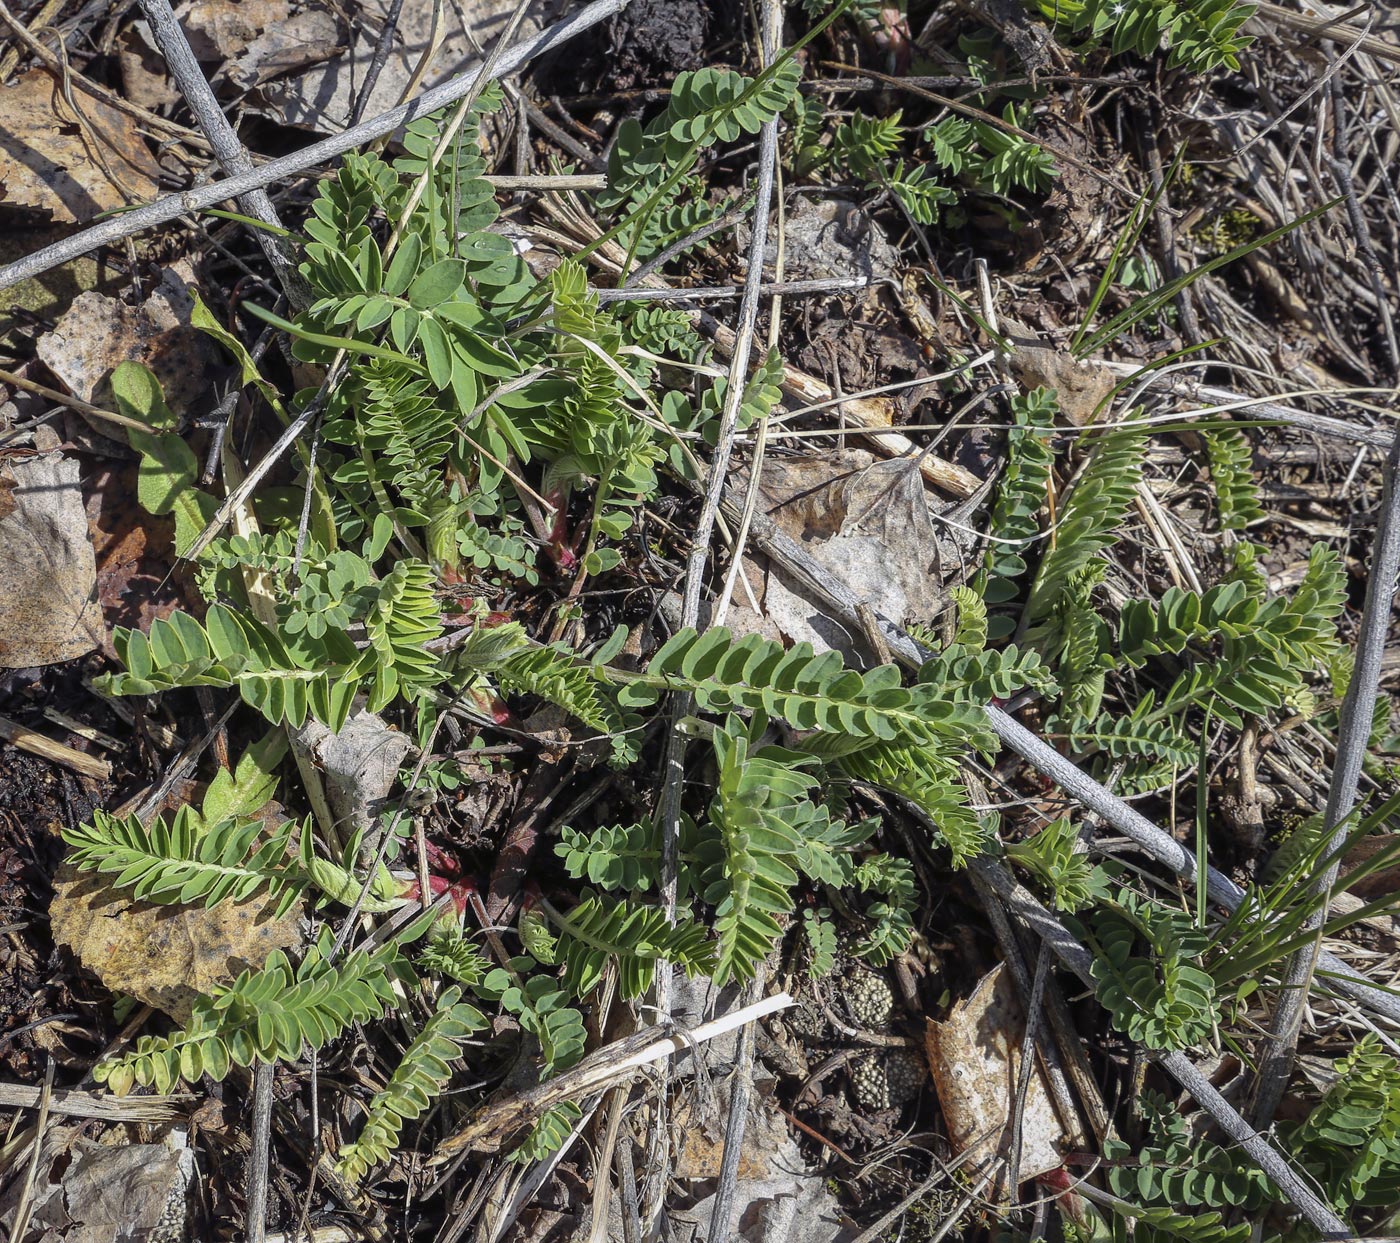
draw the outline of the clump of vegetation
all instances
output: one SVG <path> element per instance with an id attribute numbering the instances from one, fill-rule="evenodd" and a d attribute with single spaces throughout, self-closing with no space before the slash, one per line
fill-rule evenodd
<path id="1" fill-rule="evenodd" d="M 503 227 L 481 129 L 508 101 L 496 87 L 408 126 L 396 151 L 354 153 L 317 185 L 295 243 L 307 299 L 291 310 L 247 301 L 314 385 L 286 397 L 202 304 L 194 322 L 228 352 L 279 422 L 314 427 L 278 498 L 253 493 L 231 533 L 151 369 L 124 361 L 110 378 L 149 513 L 169 516 L 198 601 L 113 636 L 114 666 L 93 685 L 114 699 L 235 692 L 264 736 L 192 806 L 143 818 L 97 811 L 64 832 L 70 863 L 149 903 L 191 908 L 270 899 L 278 916 L 303 903 L 316 930 L 301 951 L 281 950 L 195 1001 L 188 1020 L 98 1061 L 93 1077 L 116 1092 L 157 1091 L 327 1052 L 356 1027 L 392 1035 L 396 1050 L 332 1155 L 341 1180 L 367 1186 L 453 1122 L 454 1083 L 499 1083 L 505 1033 L 537 1083 L 565 1086 L 496 1137 L 512 1160 L 542 1168 L 578 1140 L 598 1089 L 572 1090 L 615 998 L 644 1015 L 676 973 L 749 988 L 800 962 L 811 989 L 860 967 L 916 966 L 931 905 L 1003 876 L 1056 948 L 1077 947 L 1098 1052 L 1250 1062 L 1254 1038 L 1285 991 L 1289 958 L 1388 909 L 1389 899 L 1341 912 L 1314 882 L 1345 853 L 1309 818 L 1266 868 L 1238 867 L 1243 896 L 1232 910 L 1206 894 L 1206 861 L 1226 767 L 1303 728 L 1330 733 L 1354 670 L 1346 639 L 1353 584 L 1335 541 L 1305 542 L 1295 574 L 1270 581 L 1254 435 L 1230 418 L 1197 419 L 1175 483 L 1192 493 L 1197 538 L 1167 570 L 1124 546 L 1139 520 L 1157 522 L 1154 456 L 1177 427 L 1106 397 L 1085 411 L 1047 382 L 997 387 L 985 485 L 966 509 L 933 516 L 965 534 L 939 617 L 875 619 L 870 658 L 714 624 L 657 622 L 692 511 L 739 435 L 750 448 L 791 418 L 781 324 L 746 372 L 722 373 L 704 314 L 615 297 L 633 275 L 728 260 L 723 226 L 751 191 L 725 170 L 781 125 L 783 175 L 797 186 L 853 194 L 888 227 L 918 238 L 966 236 L 982 210 L 1022 228 L 1066 180 L 1064 120 L 1038 73 L 1008 70 L 984 30 L 962 33 L 964 92 L 840 112 L 809 85 L 822 39 L 889 37 L 891 68 L 915 45 L 883 6 L 838 5 L 753 73 L 713 65 L 679 73 L 663 99 L 616 124 L 603 189 L 569 200 L 579 245 L 534 265 Z M 1083 1189 L 1058 1189 L 1063 1232 L 1074 1239 L 1297 1240 L 1307 1230 L 1285 1188 L 1155 1088 L 1121 1109 Z M 1133 381 L 1188 358 L 1198 343 L 1156 348 L 1190 317 L 1185 295 L 1212 272 L 1289 232 L 1238 208 L 1214 213 L 1194 230 L 1203 263 L 1181 274 L 1142 257 L 1176 168 L 1122 205 L 1123 228 L 1064 288 L 1088 289 L 1058 362 L 1095 358 L 1131 332 L 1155 359 Z M 1400 1210 L 1400 1067 L 1388 1042 L 1369 1034 L 1331 1059 L 1326 1086 L 1268 1137 L 1332 1212 L 1361 1234 Z M 409 799 L 464 800 L 476 772 L 531 772 L 534 712 L 597 788 L 536 832 L 547 842 L 489 915 L 465 862 L 429 839 Z M 1155 57 L 1154 72 L 1184 77 L 1237 71 L 1253 7 L 1228 0 L 1041 0 L 1064 54 Z M 1063 759 L 1113 791 L 1196 825 L 1195 898 L 1167 871 L 1100 842 L 1091 823 L 1006 759 L 995 709 L 1024 716 Z M 417 747 L 400 776 L 402 798 L 353 831 L 283 809 L 319 805 L 285 777 L 288 741 L 311 722 L 338 733 L 360 711 L 377 714 Z M 947 317 L 991 358 L 1019 347 L 938 275 Z M 1348 843 L 1392 833 L 1396 802 L 1376 798 L 1341 829 Z M 1389 843 L 1347 878 L 1373 877 L 1394 861 Z M 604 296 L 590 260 L 618 279 Z M 524 760 L 488 757 L 519 742 Z"/>

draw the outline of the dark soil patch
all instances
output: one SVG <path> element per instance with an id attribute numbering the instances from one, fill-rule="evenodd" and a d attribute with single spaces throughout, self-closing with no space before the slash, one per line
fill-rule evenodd
<path id="1" fill-rule="evenodd" d="M 546 68 L 542 66 L 535 76 L 543 92 L 564 94 L 642 90 L 669 86 L 679 73 L 713 63 L 724 31 L 734 29 L 737 7 L 727 0 L 633 0 L 626 10 L 592 36 L 582 40 Z"/>

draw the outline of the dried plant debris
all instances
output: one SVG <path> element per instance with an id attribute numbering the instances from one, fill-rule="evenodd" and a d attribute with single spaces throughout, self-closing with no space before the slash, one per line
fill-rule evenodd
<path id="1" fill-rule="evenodd" d="M 1061 1167 L 1064 1132 L 1054 1110 L 1041 1067 L 1033 1067 L 1023 1108 L 1018 1105 L 1025 1020 L 1008 972 L 999 966 L 979 981 L 970 996 L 955 1005 L 945 1022 L 927 1021 L 925 1037 L 929 1064 L 955 1154 L 970 1153 L 971 1169 L 983 1169 L 994 1156 L 1004 1154 L 1014 1116 L 1020 1132 L 1020 1175 L 1027 1180 Z"/>
<path id="2" fill-rule="evenodd" d="M 137 360 L 150 367 L 161 382 L 165 399 L 175 413 L 183 417 L 206 412 L 216 404 L 213 382 L 216 376 L 214 347 L 208 336 L 190 325 L 195 300 L 185 277 L 173 267 L 162 270 L 153 289 L 139 306 L 95 291 L 82 293 L 37 344 L 38 357 L 60 378 L 74 396 L 97 405 L 111 407 L 110 379 L 118 364 Z M 126 435 L 109 423 L 93 420 L 94 430 L 124 443 Z"/>
<path id="3" fill-rule="evenodd" d="M 332 5 L 307 5 L 285 22 L 265 24 L 256 37 L 231 57 L 227 75 L 240 89 L 253 91 L 249 107 L 283 124 L 297 128 L 334 133 L 348 127 L 391 7 L 387 0 L 373 0 L 356 10 L 348 29 Z M 406 0 L 399 6 L 386 61 L 361 111 L 366 118 L 398 105 L 407 87 L 428 88 L 469 69 L 479 60 L 479 48 L 490 45 L 516 6 L 494 0 L 459 11 L 451 6 L 436 6 L 429 0 Z M 531 16 L 521 26 L 521 37 L 539 30 Z"/>
<path id="4" fill-rule="evenodd" d="M 89 653 L 103 641 L 104 627 L 96 593 L 96 563 L 79 482 L 80 462 L 56 451 L 26 457 L 12 456 L 0 462 L 0 668 L 21 668 L 59 663 Z"/>
<path id="5" fill-rule="evenodd" d="M 942 610 L 941 569 L 945 552 L 930 517 L 930 500 L 917 467 L 904 459 L 882 461 L 861 450 L 841 449 L 826 454 L 767 458 L 759 488 L 760 510 L 836 578 L 883 616 L 898 620 L 930 621 Z M 863 650 L 864 640 L 833 621 L 824 605 L 803 592 L 800 582 L 776 567 L 754 580 L 764 616 L 787 638 L 850 654 Z M 751 613 L 742 594 L 736 596 L 737 613 Z M 741 496 L 748 479 L 740 474 L 734 489 Z"/>
<path id="6" fill-rule="evenodd" d="M 13 85 L 0 86 L 0 180 L 8 206 L 30 209 L 58 222 L 90 221 L 102 212 L 147 200 L 155 196 L 160 170 L 136 123 L 127 115 L 81 92 L 68 95 L 50 73 L 35 69 L 22 74 Z"/>
<path id="7" fill-rule="evenodd" d="M 293 735 L 297 746 L 304 748 L 325 775 L 327 798 L 342 836 L 360 835 L 367 857 L 373 857 L 379 841 L 373 831 L 379 811 L 396 783 L 404 757 L 412 750 L 412 741 L 374 714 L 362 710 L 349 717 L 343 726 L 334 733 L 313 719 Z"/>
<path id="8" fill-rule="evenodd" d="M 38 1176 L 31 1188 L 24 1177 L 14 1179 L 0 1203 L 0 1228 L 13 1226 L 16 1211 L 28 1187 L 29 1232 L 24 1236 L 39 1243 L 185 1243 L 194 1217 L 196 1153 L 185 1143 L 183 1129 L 171 1129 L 163 1143 L 97 1143 L 79 1137 L 75 1128 L 56 1128 L 43 1136 Z"/>
<path id="9" fill-rule="evenodd" d="M 263 34 L 284 25 L 292 15 L 292 5 L 285 0 L 189 0 L 177 8 L 176 13 L 194 55 L 203 63 L 218 64 L 237 61 L 251 44 Z"/>

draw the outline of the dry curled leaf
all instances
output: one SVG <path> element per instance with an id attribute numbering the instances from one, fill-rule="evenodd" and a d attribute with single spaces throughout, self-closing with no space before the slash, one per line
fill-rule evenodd
<path id="1" fill-rule="evenodd" d="M 241 90 L 249 90 L 283 75 L 293 74 L 325 61 L 344 51 L 340 24 L 333 14 L 323 9 L 311 8 L 298 13 L 286 21 L 267 28 L 246 47 L 235 63 L 228 67 L 228 78 Z"/>
<path id="2" fill-rule="evenodd" d="M 493 45 L 516 6 L 512 0 L 480 0 L 462 10 L 452 6 L 435 6 L 432 0 L 403 0 L 389 52 L 363 113 L 369 117 L 397 105 L 433 42 L 435 14 L 440 20 L 441 44 L 428 62 L 419 88 L 430 88 L 473 67 L 480 59 L 479 49 Z M 368 0 L 358 10 L 349 48 L 296 73 L 285 73 L 269 82 L 265 71 L 259 75 L 264 84 L 247 100 L 247 107 L 286 125 L 332 134 L 347 128 L 356 96 L 362 86 L 392 0 Z M 524 39 L 540 29 L 533 16 L 526 16 L 515 39 Z M 303 11 L 332 12 L 332 6 L 312 6 Z M 463 14 L 470 28 L 463 30 Z"/>
<path id="3" fill-rule="evenodd" d="M 191 0 L 177 8 L 176 14 L 197 59 L 208 64 L 235 60 L 262 33 L 285 23 L 292 13 L 288 0 Z"/>
<path id="4" fill-rule="evenodd" d="M 1103 367 L 1090 362 L 1081 362 L 1068 353 L 1038 345 L 1020 344 L 1009 355 L 1009 366 L 1016 377 L 1026 389 L 1042 386 L 1055 390 L 1061 410 L 1072 423 L 1082 426 L 1091 422 L 1102 403 L 1106 402 L 1118 382 L 1118 377 Z"/>
<path id="5" fill-rule="evenodd" d="M 182 1130 L 171 1130 L 164 1143 L 147 1144 L 96 1142 L 81 1138 L 76 1128 L 53 1128 L 41 1154 L 40 1176 L 32 1186 L 28 1238 L 39 1243 L 126 1243 L 130 1241 L 186 1238 L 191 1212 L 196 1163 L 194 1150 L 184 1143 Z M 17 1178 L 0 1204 L 0 1227 L 9 1231 L 27 1182 Z"/>
<path id="6" fill-rule="evenodd" d="M 387 796 L 397 778 L 400 764 L 413 747 L 410 738 L 387 725 L 380 717 L 362 709 L 350 716 L 338 734 L 312 719 L 294 733 L 294 741 L 315 759 L 325 774 L 327 798 L 342 833 L 362 832 L 366 835 L 362 845 L 362 854 L 372 856 L 378 840 L 373 832 L 376 804 Z"/>
<path id="7" fill-rule="evenodd" d="M 0 496 L 7 495 L 11 510 L 0 519 L 0 668 L 23 668 L 59 663 L 88 653 L 102 641 L 103 621 L 96 595 L 96 567 L 79 480 L 79 464 L 53 452 L 25 460 L 10 459 L 0 467 Z"/>
<path id="8" fill-rule="evenodd" d="M 955 1156 L 972 1150 L 971 1170 L 982 1167 L 1009 1140 L 1009 1127 L 1018 1090 L 1025 1022 L 1009 973 L 1000 964 L 979 981 L 970 997 L 956 1004 L 945 1022 L 926 1022 L 925 1045 L 933 1078 Z M 1021 1121 L 1020 1179 L 1027 1180 L 1061 1166 L 1060 1146 L 1065 1135 L 1052 1106 L 1042 1070 L 1037 1064 L 1031 1076 Z"/>
<path id="9" fill-rule="evenodd" d="M 672 1119 L 675 1147 L 674 1176 L 682 1181 L 706 1180 L 719 1177 L 724 1155 L 728 1109 L 721 1110 L 712 1099 L 689 1093 L 677 1102 Z M 738 1177 L 743 1180 L 761 1180 L 791 1173 L 791 1155 L 786 1150 L 790 1139 L 785 1119 L 771 1104 L 759 1096 L 750 1100 L 748 1117 L 741 1145 Z"/>
<path id="10" fill-rule="evenodd" d="M 189 1019 L 193 1002 L 216 986 L 230 982 L 245 969 L 260 969 L 273 949 L 292 949 L 300 943 L 300 903 L 279 918 L 273 916 L 279 899 L 265 896 L 244 901 L 227 900 L 210 907 L 149 904 L 131 899 L 129 892 L 112 888 L 106 878 L 62 864 L 57 875 L 50 913 L 54 941 L 70 946 L 83 966 L 97 975 L 111 992 L 125 992 L 183 1022 Z"/>
<path id="11" fill-rule="evenodd" d="M 133 119 L 90 97 L 75 92 L 70 104 L 48 72 L 36 69 L 21 75 L 13 87 L 0 87 L 0 178 L 5 204 L 44 210 L 59 222 L 87 221 L 106 210 L 153 198 L 160 172 Z"/>

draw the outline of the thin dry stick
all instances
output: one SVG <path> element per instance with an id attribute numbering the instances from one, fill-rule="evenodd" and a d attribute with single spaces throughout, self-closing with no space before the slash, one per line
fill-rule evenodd
<path id="1" fill-rule="evenodd" d="M 1341 709 L 1335 762 L 1323 820 L 1331 836 L 1328 865 L 1311 892 L 1322 897 L 1303 929 L 1317 932 L 1312 945 L 1298 950 L 1290 957 L 1284 976 L 1284 990 L 1276 1009 L 1260 1071 L 1251 1120 L 1258 1129 L 1270 1126 L 1292 1071 L 1304 1008 L 1321 947 L 1322 931 L 1348 833 L 1347 822 L 1354 807 L 1368 741 L 1400 569 L 1400 487 L 1396 484 L 1400 465 L 1400 440 L 1398 436 L 1385 465 L 1382 507 L 1363 608 L 1353 670 Z"/>
<path id="2" fill-rule="evenodd" d="M 258 1063 L 254 1073 L 252 1143 L 247 1165 L 247 1177 L 245 1233 L 246 1243 L 264 1243 L 265 1239 L 272 1105 L 273 1068 L 272 1064 Z"/>
<path id="3" fill-rule="evenodd" d="M 200 1099 L 192 1092 L 181 1092 L 158 1096 L 112 1096 L 111 1092 L 89 1092 L 76 1088 L 59 1088 L 49 1099 L 49 1113 L 61 1114 L 68 1118 L 97 1118 L 105 1123 L 174 1123 L 190 1115 Z M 0 1083 L 0 1109 L 37 1109 L 43 1103 L 43 1088 L 32 1088 L 26 1083 Z"/>
<path id="4" fill-rule="evenodd" d="M 663 1061 L 791 1006 L 794 1000 L 788 993 L 778 993 L 720 1016 L 691 1029 L 674 1029 L 669 1023 L 642 1030 L 595 1051 L 577 1065 L 518 1097 L 486 1106 L 462 1128 L 440 1144 L 426 1164 L 436 1168 L 464 1151 L 495 1151 L 499 1144 L 503 1118 L 508 1128 L 535 1117 L 559 1102 L 590 1095 L 623 1081 L 641 1068 Z"/>
<path id="5" fill-rule="evenodd" d="M 604 1243 L 608 1236 L 609 1211 L 613 1190 L 608 1174 L 613 1166 L 614 1156 L 629 1093 L 624 1086 L 609 1089 L 604 1133 L 593 1157 L 594 1181 L 591 1209 L 591 1222 L 586 1243 Z M 624 1136 L 623 1143 L 629 1142 Z"/>
<path id="6" fill-rule="evenodd" d="M 0 269 L 0 289 L 4 289 L 113 242 L 117 242 L 174 219 L 232 199 L 306 171 L 449 105 L 476 89 L 480 70 L 455 77 L 423 93 L 417 99 L 378 115 L 360 125 L 250 171 L 177 194 L 97 224 Z M 593 4 L 511 49 L 500 60 L 486 81 L 506 76 L 530 60 L 561 45 L 624 9 L 631 0 L 596 0 Z"/>
<path id="7" fill-rule="evenodd" d="M 4 716 L 0 716 L 0 738 L 20 749 L 71 769 L 85 776 L 106 781 L 111 775 L 111 764 L 100 758 L 67 746 Z"/>
<path id="8" fill-rule="evenodd" d="M 983 709 L 1000 740 L 1069 794 L 1131 840 L 1153 858 L 1190 882 L 1196 875 L 1196 855 L 1010 717 L 993 706 Z M 1329 975 L 1329 984 L 1376 1013 L 1400 1023 L 1400 997 L 1374 987 L 1365 977 L 1331 953 L 1322 952 L 1318 965 Z M 1243 903 L 1246 893 L 1212 866 L 1206 869 L 1208 898 L 1233 911 Z"/>
<path id="9" fill-rule="evenodd" d="M 1357 252 L 1365 268 L 1378 309 L 1391 364 L 1391 379 L 1400 382 L 1400 351 L 1382 266 L 1371 239 L 1369 227 L 1353 182 L 1351 161 L 1348 149 L 1347 97 L 1336 77 L 1329 81 L 1329 92 L 1333 106 L 1333 154 L 1328 163 L 1337 184 L 1344 196 L 1347 214 Z"/>
<path id="10" fill-rule="evenodd" d="M 388 259 L 397 247 L 412 216 L 475 102 L 481 91 L 492 78 L 497 66 L 503 60 L 506 43 L 516 32 L 529 5 L 529 0 L 520 0 L 511 14 L 504 29 L 475 78 L 472 89 L 462 96 L 450 118 L 443 124 L 426 167 L 413 184 L 384 249 L 384 259 Z M 434 29 L 436 33 L 438 11 L 435 7 Z"/>
<path id="11" fill-rule="evenodd" d="M 520 175 L 498 174 L 488 174 L 483 179 L 497 189 L 504 191 L 588 190 L 600 190 L 607 186 L 607 177 L 601 174 L 575 174 L 532 173 Z"/>
<path id="12" fill-rule="evenodd" d="M 1186 412 L 1179 417 L 1192 418 L 1212 414 L 1240 411 L 1251 417 L 1297 427 L 1324 437 L 1367 445 L 1389 451 L 1394 434 L 1391 430 L 1333 418 L 1281 405 L 1277 399 L 1251 397 L 1223 388 L 1173 378 L 1170 368 L 1140 376 L 1141 386 L 1162 390 L 1191 401 L 1207 400 L 1218 404 L 1208 408 Z M 1130 376 L 1142 371 L 1137 364 L 1098 360 L 1095 364 L 1120 375 Z M 1197 360 L 1188 365 L 1195 367 L 1227 365 L 1215 360 Z M 1394 389 L 1367 389 L 1368 392 L 1394 393 Z M 1316 395 L 1327 396 L 1326 389 Z"/>
<path id="13" fill-rule="evenodd" d="M 986 1134 L 970 1144 L 948 1167 L 936 1162 L 936 1169 L 932 1175 L 853 1239 L 850 1243 L 876 1243 L 889 1237 L 890 1228 L 896 1224 L 911 1207 L 934 1191 L 940 1182 L 950 1182 L 952 1174 L 973 1158 Z"/>
<path id="14" fill-rule="evenodd" d="M 32 19 L 31 24 L 34 30 L 40 30 L 47 26 L 62 8 L 64 0 L 46 0 L 43 6 Z M 17 47 L 9 47 L 0 59 L 0 85 L 8 80 L 19 62 L 20 52 Z"/>
<path id="15" fill-rule="evenodd" d="M 227 120 L 205 77 L 167 0 L 139 0 L 159 49 L 166 61 L 186 103 L 190 108 L 226 174 L 233 176 L 253 172 L 252 161 Z M 293 306 L 300 309 L 309 303 L 307 285 L 297 272 L 291 252 L 281 235 L 257 229 L 257 240 Z M 276 229 L 281 229 L 281 222 L 265 188 L 254 188 L 239 196 L 238 202 L 242 212 Z"/>
<path id="16" fill-rule="evenodd" d="M 767 122 L 761 129 L 754 216 L 746 277 L 717 443 L 709 474 L 706 496 L 687 563 L 682 609 L 682 625 L 698 627 L 700 600 L 708 554 L 736 436 L 738 417 L 746 381 L 763 280 L 763 255 L 777 159 L 777 119 Z M 670 729 L 663 763 L 659 821 L 661 830 L 660 883 L 663 905 L 669 919 L 674 921 L 677 901 L 681 799 L 686 741 L 678 727 L 681 718 L 691 710 L 692 697 L 681 693 L 672 699 Z M 656 975 L 656 1005 L 663 1018 L 669 1017 L 672 1003 L 672 981 L 669 969 Z M 651 1171 L 664 1186 L 666 1171 Z"/>
<path id="17" fill-rule="evenodd" d="M 622 301 L 695 301 L 743 297 L 743 287 L 725 285 L 676 288 L 631 287 L 618 289 L 599 288 L 592 291 L 602 303 Z M 857 276 L 769 282 L 763 284 L 761 291 L 764 296 L 819 294 L 854 291 L 871 287 L 874 282 L 869 277 Z"/>
<path id="18" fill-rule="evenodd" d="M 1283 1194 L 1312 1225 L 1328 1237 L 1342 1237 L 1348 1233 L 1345 1224 L 1297 1174 L 1285 1159 L 1232 1107 L 1184 1055 L 1176 1051 L 1152 1053 L 1153 1058 L 1207 1111 L 1230 1139 L 1240 1146 Z M 1094 986 L 1092 953 L 1072 936 L 1062 923 L 1016 880 L 1003 865 L 985 856 L 969 861 L 969 866 L 1051 949 L 1061 961 L 1090 987 Z"/>
<path id="19" fill-rule="evenodd" d="M 1280 5 L 1264 0 L 1259 6 L 1254 20 L 1272 22 L 1303 34 L 1311 39 L 1331 39 L 1353 42 L 1358 49 L 1370 55 L 1393 64 L 1400 64 L 1400 46 L 1369 34 L 1336 18 L 1319 18 L 1287 9 Z"/>
<path id="20" fill-rule="evenodd" d="M 734 537 L 729 567 L 721 590 L 712 608 L 712 624 L 723 626 L 736 584 L 744 571 L 744 553 L 760 490 L 769 424 L 769 411 L 765 408 L 759 420 L 749 463 L 749 477 L 743 514 Z M 772 63 L 781 34 L 780 10 L 768 2 L 764 7 L 763 60 L 765 67 Z M 778 252 L 775 260 L 774 276 L 780 282 L 783 275 L 782 201 L 779 193 Z M 781 298 L 774 300 L 770 313 L 770 347 L 781 317 Z M 717 1197 L 715 1214 L 711 1221 L 727 1224 L 724 1216 L 717 1213 L 721 1203 Z M 775 184 L 780 184 L 781 168 L 774 166 Z"/>
<path id="21" fill-rule="evenodd" d="M 27 1232 L 33 1204 L 33 1194 L 37 1179 L 38 1169 L 47 1134 L 53 1082 L 56 1066 L 54 1060 L 49 1058 L 38 1106 L 38 1118 L 32 1141 L 32 1146 L 17 1207 L 12 1222 L 13 1238 L 22 1241 Z"/>
<path id="22" fill-rule="evenodd" d="M 734 1202 L 752 1089 L 754 1046 L 753 1024 L 747 1024 L 741 1029 L 735 1066 L 730 1081 L 730 1097 L 720 1172 L 712 1207 L 709 1236 L 712 1243 L 719 1243 L 734 1237 L 732 1219 L 736 1206 Z M 747 991 L 747 1001 L 751 1004 L 761 996 L 766 979 L 766 973 L 761 963 Z"/>
<path id="23" fill-rule="evenodd" d="M 366 74 L 354 100 L 350 123 L 352 127 L 361 122 L 371 96 L 387 61 L 389 53 L 398 25 L 404 0 L 393 0 L 384 20 Z"/>
<path id="24" fill-rule="evenodd" d="M 1024 1008 L 1030 1014 L 1032 996 L 1045 996 L 1043 987 L 1038 990 L 1029 972 L 1018 940 L 1000 898 L 974 872 L 972 879 L 978 889 L 995 936 L 1002 950 L 1003 959 L 1013 977 Z M 1054 1044 L 1045 1034 L 1037 1032 L 1037 1047 L 1055 1109 L 1069 1142 L 1079 1148 L 1087 1147 L 1088 1139 L 1084 1132 L 1064 1068 Z M 1065 1042 L 1078 1041 L 1078 1034 L 1072 1028 L 1064 1033 Z M 1091 1108 L 1086 1100 L 1084 1112 L 1087 1117 Z"/>
<path id="25" fill-rule="evenodd" d="M 149 430 L 149 426 L 136 419 L 103 409 L 75 397 L 60 392 L 6 370 L 0 370 L 0 383 L 42 397 L 47 400 L 74 410 L 90 418 L 120 426 L 140 430 Z"/>

